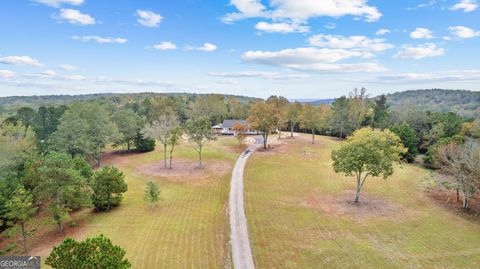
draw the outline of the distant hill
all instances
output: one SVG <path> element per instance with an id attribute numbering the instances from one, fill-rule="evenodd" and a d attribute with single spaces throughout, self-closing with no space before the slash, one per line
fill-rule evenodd
<path id="1" fill-rule="evenodd" d="M 194 98 L 197 96 L 205 95 L 203 94 L 179 93 L 158 93 L 147 92 L 143 93 L 125 93 L 127 94 L 113 93 L 90 94 L 82 95 L 55 95 L 33 96 L 22 96 L 0 97 L 0 114 L 6 114 L 11 113 L 18 108 L 26 106 L 37 108 L 44 105 L 62 105 L 77 101 L 100 100 L 105 100 L 115 98 L 124 99 L 128 99 L 132 101 L 141 101 L 148 97 L 156 97 L 160 96 L 167 97 L 172 96 L 177 97 Z M 247 102 L 256 100 L 260 100 L 257 98 L 232 95 L 224 95 L 228 98 L 235 97 L 241 102 Z"/>
<path id="2" fill-rule="evenodd" d="M 387 101 L 393 109 L 401 109 L 411 104 L 413 104 L 425 111 L 440 112 L 446 112 L 451 111 L 465 117 L 471 117 L 480 118 L 480 92 L 461 90 L 426 89 L 428 90 L 414 90 L 394 93 L 387 95 Z"/>
<path id="3" fill-rule="evenodd" d="M 303 104 L 310 103 L 313 105 L 327 104 L 331 104 L 335 99 L 331 98 L 332 99 L 292 99 L 289 101 L 294 102 L 299 102 Z"/>

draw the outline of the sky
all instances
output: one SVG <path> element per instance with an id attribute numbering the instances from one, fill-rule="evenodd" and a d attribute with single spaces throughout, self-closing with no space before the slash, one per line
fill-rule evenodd
<path id="1" fill-rule="evenodd" d="M 355 88 L 365 87 L 370 96 L 406 90 L 434 88 L 480 90 L 480 3 L 476 0 L 404 0 L 400 1 L 360 0 L 130 0 L 0 0 L 0 96 L 25 95 L 152 92 L 184 92 L 233 94 L 265 98 L 271 95 L 280 95 L 290 98 L 331 98 L 346 94 Z"/>

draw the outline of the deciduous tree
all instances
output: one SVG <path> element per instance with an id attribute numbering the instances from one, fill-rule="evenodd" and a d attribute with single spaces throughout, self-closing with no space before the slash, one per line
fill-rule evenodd
<path id="1" fill-rule="evenodd" d="M 255 103 L 251 106 L 249 118 L 247 120 L 252 128 L 262 133 L 264 149 L 267 149 L 268 142 L 268 138 L 269 134 L 273 132 L 278 125 L 278 118 L 274 114 L 274 109 L 271 104 L 264 102 L 260 101 Z"/>
<path id="2" fill-rule="evenodd" d="M 164 167 L 167 168 L 167 148 L 169 140 L 171 133 L 179 124 L 176 115 L 173 113 L 167 113 L 161 115 L 148 126 L 144 130 L 144 134 L 148 137 L 155 139 L 157 139 L 162 143 L 164 151 Z"/>
<path id="3" fill-rule="evenodd" d="M 331 106 L 331 114 L 329 123 L 330 129 L 334 130 L 334 132 L 338 134 L 339 138 L 344 138 L 346 134 L 350 132 L 349 119 L 349 104 L 348 99 L 344 96 L 336 99 Z"/>
<path id="4" fill-rule="evenodd" d="M 270 96 L 267 100 L 266 102 L 271 105 L 272 111 L 273 109 L 273 114 L 277 119 L 277 123 L 276 128 L 278 132 L 279 136 L 278 136 L 280 139 L 281 135 L 281 131 L 285 126 L 288 120 L 287 116 L 289 101 L 285 98 L 281 96 Z"/>
<path id="5" fill-rule="evenodd" d="M 311 131 L 312 137 L 312 144 L 314 144 L 315 138 L 315 131 L 318 130 L 320 116 L 317 109 L 310 103 L 309 103 L 304 106 L 302 113 L 300 117 L 300 124 L 301 128 L 306 129 Z"/>
<path id="6" fill-rule="evenodd" d="M 459 190 L 463 193 L 463 206 L 466 210 L 470 208 L 470 201 L 473 196 L 480 191 L 480 146 L 477 140 L 469 140 L 462 144 L 457 142 L 453 142 L 439 147 L 434 156 L 435 163 L 443 173 L 452 177 L 457 185 Z"/>
<path id="7" fill-rule="evenodd" d="M 367 178 L 370 176 L 376 177 L 382 175 L 384 179 L 393 174 L 393 164 L 399 161 L 401 156 L 406 150 L 401 143 L 400 138 L 388 130 L 382 131 L 365 128 L 356 131 L 343 142 L 340 148 L 332 152 L 333 166 L 335 172 L 342 172 L 348 176 L 356 175 L 356 181 L 357 185 L 356 190 L 355 203 L 359 203 L 360 193 L 362 188 Z"/>
<path id="8" fill-rule="evenodd" d="M 235 122 L 232 128 L 235 134 L 235 136 L 240 146 L 242 145 L 246 137 L 246 133 L 248 128 L 246 124 L 242 124 L 238 122 Z"/>
<path id="9" fill-rule="evenodd" d="M 169 168 L 172 169 L 172 165 L 173 153 L 175 146 L 179 144 L 181 137 L 183 133 L 183 129 L 179 126 L 176 126 L 170 133 L 169 137 L 167 142 L 170 147 L 169 156 Z"/>
<path id="10" fill-rule="evenodd" d="M 190 142 L 196 144 L 195 150 L 197 151 L 199 158 L 199 166 L 202 167 L 202 154 L 204 145 L 208 142 L 216 139 L 211 130 L 210 121 L 206 118 L 198 118 L 194 119 L 191 119 L 186 122 L 185 126 L 185 130 L 187 135 Z"/>
<path id="11" fill-rule="evenodd" d="M 113 121 L 117 126 L 120 134 L 114 142 L 114 146 L 122 145 L 126 145 L 129 152 L 131 147 L 135 140 L 137 133 L 138 129 L 142 129 L 142 118 L 137 114 L 133 111 L 128 109 L 122 109 L 115 113 L 112 118 Z"/>
<path id="12" fill-rule="evenodd" d="M 160 199 L 160 190 L 157 183 L 150 181 L 148 181 L 146 187 L 144 199 L 145 197 L 145 199 L 149 204 L 152 209 L 157 205 Z"/>
<path id="13" fill-rule="evenodd" d="M 297 102 L 295 102 L 289 104 L 287 114 L 287 119 L 290 126 L 290 136 L 293 137 L 293 134 L 296 123 L 297 125 L 300 121 L 300 116 L 302 115 L 302 111 L 303 107 L 301 103 Z"/>

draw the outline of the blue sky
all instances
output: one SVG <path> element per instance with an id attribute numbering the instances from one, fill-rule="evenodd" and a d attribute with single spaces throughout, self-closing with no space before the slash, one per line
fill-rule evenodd
<path id="1" fill-rule="evenodd" d="M 329 98 L 346 94 L 356 87 L 366 87 L 371 95 L 411 89 L 440 88 L 480 90 L 480 3 L 475 0 L 408 0 L 400 1 L 334 0 L 188 0 L 163 1 L 123 0 L 2 0 L 0 6 L 0 96 L 58 94 L 82 94 L 102 92 L 175 92 L 222 93 L 264 97 L 275 94 L 293 98 Z"/>

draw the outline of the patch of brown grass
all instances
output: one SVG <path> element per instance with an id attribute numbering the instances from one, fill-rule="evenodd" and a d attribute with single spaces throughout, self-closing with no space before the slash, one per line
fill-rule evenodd
<path id="1" fill-rule="evenodd" d="M 460 201 L 457 201 L 456 191 L 447 189 L 442 187 L 434 187 L 436 188 L 431 188 L 424 191 L 425 196 L 431 201 L 432 201 L 438 206 L 446 208 L 453 213 L 470 220 L 480 221 L 480 195 L 477 195 L 471 199 L 470 204 L 470 209 L 467 210 L 463 208 L 463 197 L 461 193 L 459 197 Z"/>
<path id="2" fill-rule="evenodd" d="M 200 168 L 198 162 L 184 159 L 176 159 L 172 164 L 172 169 L 164 167 L 163 161 L 158 161 L 138 166 L 136 169 L 137 173 L 144 175 L 164 178 L 170 181 L 179 182 L 184 182 L 196 184 L 201 183 L 205 183 L 205 179 L 211 178 L 211 175 L 216 175 L 216 179 L 228 173 L 232 170 L 232 165 L 229 161 L 210 160 L 206 161 Z"/>
<path id="3" fill-rule="evenodd" d="M 399 221 L 414 214 L 414 211 L 401 205 L 367 193 L 361 193 L 360 202 L 357 204 L 353 202 L 356 192 L 348 190 L 343 192 L 338 195 L 312 194 L 302 199 L 301 204 L 305 207 L 318 209 L 329 215 L 352 218 L 357 220 L 377 218 L 383 218 L 391 220 Z"/>

